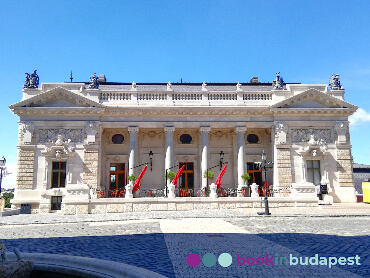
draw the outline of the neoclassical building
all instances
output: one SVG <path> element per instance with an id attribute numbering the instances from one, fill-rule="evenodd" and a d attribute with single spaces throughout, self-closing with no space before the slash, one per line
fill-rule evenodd
<path id="1" fill-rule="evenodd" d="M 147 83 L 143 84 L 106 82 L 104 75 L 90 77 L 90 82 L 80 83 L 42 83 L 38 89 L 38 77 L 35 70 L 33 78 L 28 74 L 21 101 L 10 106 L 11 110 L 19 116 L 18 173 L 13 207 L 19 207 L 23 204 L 32 204 L 32 212 L 49 212 L 61 209 L 66 213 L 91 213 L 135 210 L 134 204 L 141 202 L 141 209 L 187 209 L 194 199 L 193 209 L 202 202 L 204 208 L 214 208 L 216 203 L 208 197 L 198 197 L 197 193 L 209 183 L 203 174 L 208 169 L 218 175 L 222 165 L 227 163 L 228 167 L 222 179 L 222 188 L 235 189 L 245 187 L 245 183 L 241 176 L 247 172 L 251 178 L 248 183 L 262 185 L 262 175 L 260 165 L 262 151 L 266 152 L 268 161 L 274 163 L 266 178 L 276 194 L 270 200 L 276 199 L 279 204 L 307 199 L 318 205 L 315 185 L 327 184 L 334 202 L 355 202 L 355 195 L 348 118 L 358 108 L 344 100 L 345 90 L 340 86 L 338 75 L 333 75 L 329 84 L 310 84 L 284 83 L 279 73 L 273 83 L 260 83 L 256 77 L 247 83 Z M 125 188 L 128 183 L 127 177 L 132 174 L 138 175 L 147 163 L 148 168 L 141 182 L 141 190 L 165 189 L 165 169 L 176 172 L 182 164 L 186 166 L 178 184 L 179 188 L 192 193 L 186 197 L 171 199 L 164 197 L 156 198 L 156 204 L 146 204 L 143 198 L 122 198 L 112 197 L 112 192 Z M 216 199 L 225 207 L 227 202 L 236 203 L 235 207 L 242 206 L 243 202 L 260 201 L 253 192 L 245 197 L 229 197 Z M 99 199 L 95 193 L 97 189 L 101 195 Z"/>

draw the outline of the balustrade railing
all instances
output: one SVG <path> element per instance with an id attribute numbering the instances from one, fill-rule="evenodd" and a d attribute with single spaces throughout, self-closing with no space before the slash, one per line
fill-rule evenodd
<path id="1" fill-rule="evenodd" d="M 102 100 L 131 100 L 131 93 L 117 92 L 102 92 L 101 94 L 100 92 L 99 99 Z"/>
<path id="2" fill-rule="evenodd" d="M 149 197 L 164 197 L 165 195 L 165 190 L 163 189 L 150 189 L 146 190 L 144 189 L 140 189 L 139 192 L 139 196 L 140 198 Z"/>
<path id="3" fill-rule="evenodd" d="M 153 101 L 160 100 L 166 100 L 167 98 L 167 94 L 165 93 L 138 93 L 137 98 L 139 101 L 148 100 L 155 100 Z"/>
<path id="4" fill-rule="evenodd" d="M 272 94 L 270 93 L 246 93 L 244 94 L 243 95 L 243 100 L 248 100 L 246 101 L 253 100 L 272 100 Z"/>
<path id="5" fill-rule="evenodd" d="M 193 197 L 194 195 L 194 190 L 192 189 L 182 189 L 176 188 L 175 193 L 176 191 L 176 196 L 179 197 Z"/>
<path id="6" fill-rule="evenodd" d="M 210 93 L 208 97 L 210 99 L 208 100 L 213 100 L 217 101 L 217 100 L 221 101 L 225 101 L 236 100 L 237 98 L 237 94 L 235 93 Z"/>
<path id="7" fill-rule="evenodd" d="M 184 101 L 197 100 L 202 100 L 202 95 L 199 93 L 174 93 L 173 96 L 173 100 L 175 101 L 179 101 L 186 100 Z"/>

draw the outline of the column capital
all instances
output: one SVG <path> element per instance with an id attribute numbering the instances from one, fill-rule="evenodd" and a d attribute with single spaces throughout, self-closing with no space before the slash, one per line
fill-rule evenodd
<path id="1" fill-rule="evenodd" d="M 237 133 L 242 132 L 244 132 L 242 133 L 246 132 L 247 128 L 244 126 L 239 126 L 235 127 L 235 130 Z"/>
<path id="2" fill-rule="evenodd" d="M 209 133 L 211 131 L 211 127 L 200 127 L 200 132 L 205 133 L 203 132 Z"/>
<path id="3" fill-rule="evenodd" d="M 129 128 L 128 126 L 128 130 L 131 134 L 133 132 L 138 133 L 139 129 L 139 127 L 135 126 L 130 126 Z"/>
<path id="4" fill-rule="evenodd" d="M 171 126 L 166 126 L 168 127 L 164 127 L 165 134 L 166 133 L 173 133 L 175 131 L 175 127 Z"/>

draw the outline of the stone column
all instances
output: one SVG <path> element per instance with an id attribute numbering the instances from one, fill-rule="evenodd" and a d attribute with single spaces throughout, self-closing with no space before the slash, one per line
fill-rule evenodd
<path id="1" fill-rule="evenodd" d="M 205 170 L 206 172 L 208 167 L 209 147 L 209 133 L 211 129 L 210 127 L 200 127 L 201 137 L 201 170 L 202 184 L 202 188 L 205 188 L 207 185 L 207 178 L 205 178 L 203 177 Z"/>
<path id="2" fill-rule="evenodd" d="M 129 175 L 135 174 L 137 172 L 135 167 L 134 169 L 133 167 L 137 166 L 137 158 L 136 160 L 137 152 L 137 134 L 139 130 L 140 129 L 136 126 L 132 127 L 128 127 L 128 130 L 130 134 L 130 142 L 129 161 Z"/>
<path id="3" fill-rule="evenodd" d="M 165 155 L 165 170 L 168 169 L 173 166 L 173 134 L 175 130 L 175 127 L 165 127 L 164 130 L 166 134 L 166 138 Z M 173 170 L 172 168 L 171 170 Z"/>
<path id="4" fill-rule="evenodd" d="M 237 173 L 238 177 L 237 182 L 238 180 L 238 187 L 239 189 L 243 187 L 244 185 L 244 180 L 240 177 L 244 174 L 245 170 L 245 142 L 244 135 L 246 131 L 246 127 L 242 126 L 238 127 L 236 127 L 237 139 L 237 158 L 238 164 L 237 169 L 238 169 Z"/>

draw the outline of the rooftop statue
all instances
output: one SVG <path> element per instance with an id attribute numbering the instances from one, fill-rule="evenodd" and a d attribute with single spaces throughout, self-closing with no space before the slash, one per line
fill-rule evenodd
<path id="1" fill-rule="evenodd" d="M 137 87 L 137 85 L 135 81 L 133 81 L 132 84 L 132 89 L 136 89 Z"/>
<path id="2" fill-rule="evenodd" d="M 206 86 L 207 88 L 207 85 L 205 81 L 202 83 L 202 91 L 206 90 L 205 91 L 207 90 Z"/>
<path id="3" fill-rule="evenodd" d="M 25 83 L 23 87 L 24 88 L 38 88 L 39 82 L 39 77 L 36 72 L 38 70 L 34 70 L 32 74 L 31 75 L 28 73 L 24 73 L 26 74 L 26 78 Z"/>
<path id="4" fill-rule="evenodd" d="M 331 90 L 341 90 L 345 89 L 341 86 L 339 79 L 339 74 L 334 74 L 330 77 L 329 82 L 329 86 Z"/>
<path id="5" fill-rule="evenodd" d="M 96 75 L 96 74 L 95 72 L 91 78 L 90 76 L 89 87 L 91 89 L 98 89 L 99 87 L 99 79 Z"/>
<path id="6" fill-rule="evenodd" d="M 167 83 L 167 91 L 171 91 L 172 89 L 172 85 L 170 81 Z"/>
<path id="7" fill-rule="evenodd" d="M 242 84 L 238 81 L 237 86 L 236 84 L 237 91 L 241 91 L 242 90 L 241 86 L 242 88 Z"/>
<path id="8" fill-rule="evenodd" d="M 277 73 L 276 74 L 276 78 L 273 82 L 273 88 L 274 90 L 279 89 L 283 89 L 283 87 L 284 81 L 282 77 L 280 77 L 280 72 L 279 72 Z"/>

